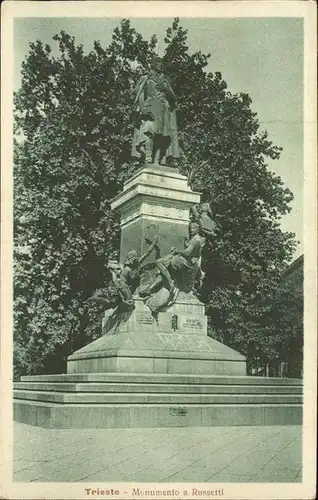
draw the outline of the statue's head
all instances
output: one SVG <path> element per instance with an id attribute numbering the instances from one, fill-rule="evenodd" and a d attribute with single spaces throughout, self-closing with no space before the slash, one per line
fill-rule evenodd
<path id="1" fill-rule="evenodd" d="M 196 222 L 191 222 L 189 226 L 189 229 L 190 237 L 196 236 L 195 235 L 200 233 L 200 225 Z"/>
<path id="2" fill-rule="evenodd" d="M 115 260 L 112 260 L 108 261 L 108 266 L 111 271 L 115 273 L 116 276 L 120 276 L 121 272 L 121 268 L 120 264 L 116 261 Z"/>
<path id="3" fill-rule="evenodd" d="M 131 250 L 133 251 L 128 252 L 126 259 L 125 264 L 130 265 L 131 265 L 135 264 L 138 260 L 138 255 L 136 251 L 135 250 Z"/>
<path id="4" fill-rule="evenodd" d="M 150 65 L 151 69 L 156 70 L 154 71 L 160 72 L 162 71 L 163 61 L 161 57 L 157 55 L 155 55 L 152 59 Z"/>

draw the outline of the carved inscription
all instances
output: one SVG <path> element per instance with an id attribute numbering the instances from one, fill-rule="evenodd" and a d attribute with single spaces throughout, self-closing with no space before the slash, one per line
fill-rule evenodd
<path id="1" fill-rule="evenodd" d="M 203 327 L 202 321 L 200 319 L 194 318 L 186 318 L 186 319 L 182 326 L 185 328 L 196 329 L 202 329 Z"/>
<path id="2" fill-rule="evenodd" d="M 114 209 L 121 205 L 131 198 L 135 196 L 138 192 L 138 190 L 136 186 L 135 188 L 130 190 L 127 192 L 116 197 L 116 198 L 112 204 L 112 209 Z"/>
<path id="3" fill-rule="evenodd" d="M 138 193 L 149 195 L 171 199 L 181 200 L 184 201 L 197 202 L 198 196 L 194 193 L 182 191 L 170 191 L 162 187 L 148 187 L 143 185 L 139 185 Z"/>
<path id="4" fill-rule="evenodd" d="M 170 415 L 173 416 L 186 416 L 188 412 L 188 409 L 185 407 L 171 407 L 169 410 Z"/>

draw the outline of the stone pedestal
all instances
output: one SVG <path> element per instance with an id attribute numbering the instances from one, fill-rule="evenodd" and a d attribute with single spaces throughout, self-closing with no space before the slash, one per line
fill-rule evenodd
<path id="1" fill-rule="evenodd" d="M 184 238 L 188 237 L 189 209 L 194 205 L 200 202 L 200 193 L 193 192 L 188 185 L 186 177 L 178 173 L 172 168 L 149 165 L 136 172 L 133 177 L 125 183 L 123 190 L 112 202 L 111 207 L 120 213 L 121 221 L 121 238 L 120 259 L 122 263 L 130 250 L 136 250 L 140 255 L 145 252 L 148 246 L 144 238 L 153 239 L 154 235 L 158 234 L 160 241 L 160 248 L 162 256 L 169 253 L 172 246 L 183 249 Z"/>

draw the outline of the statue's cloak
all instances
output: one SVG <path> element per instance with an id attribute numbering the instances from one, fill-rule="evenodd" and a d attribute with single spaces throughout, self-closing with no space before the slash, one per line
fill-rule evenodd
<path id="1" fill-rule="evenodd" d="M 170 83 L 167 78 L 163 75 L 156 81 L 151 75 L 143 75 L 138 82 L 133 92 L 134 100 L 133 106 L 134 126 L 135 124 L 132 145 L 132 157 L 140 158 L 142 145 L 144 144 L 150 133 L 155 139 L 158 137 L 165 141 L 166 149 L 165 157 L 180 158 L 180 152 L 178 140 L 177 125 L 175 102 L 169 99 L 169 94 L 174 95 Z M 168 91 L 166 95 L 161 89 L 162 84 L 166 85 Z"/>

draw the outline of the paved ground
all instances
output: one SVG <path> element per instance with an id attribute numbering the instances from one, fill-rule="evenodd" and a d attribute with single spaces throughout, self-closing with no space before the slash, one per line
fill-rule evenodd
<path id="1" fill-rule="evenodd" d="M 107 481 L 144 482 L 301 482 L 301 427 L 295 426 L 171 428 L 129 429 L 45 429 L 16 423 L 14 441 L 14 482 L 67 482 L 90 481 L 103 482 Z"/>

